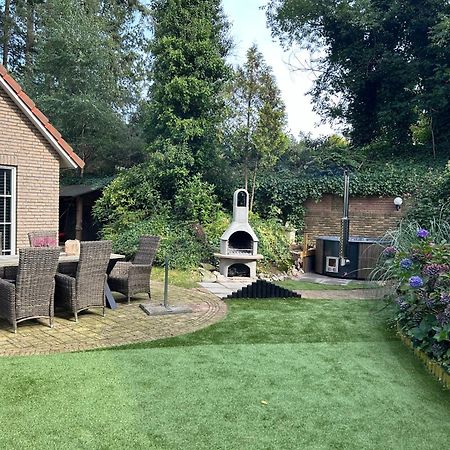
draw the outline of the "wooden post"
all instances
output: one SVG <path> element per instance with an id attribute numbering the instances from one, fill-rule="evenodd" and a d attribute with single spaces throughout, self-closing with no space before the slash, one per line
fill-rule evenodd
<path id="1" fill-rule="evenodd" d="M 82 196 L 77 196 L 76 199 L 76 215 L 75 238 L 80 241 L 82 240 L 83 230 L 83 200 Z"/>

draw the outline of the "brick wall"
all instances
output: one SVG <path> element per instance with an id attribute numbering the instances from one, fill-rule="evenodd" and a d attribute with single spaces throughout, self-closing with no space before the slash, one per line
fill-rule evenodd
<path id="1" fill-rule="evenodd" d="M 375 197 L 355 197 L 350 199 L 349 217 L 350 219 L 350 234 L 356 236 L 378 237 L 384 235 L 386 231 L 396 226 L 404 214 L 408 207 L 408 202 L 405 201 L 400 211 L 396 211 L 393 201 L 394 197 L 385 198 Z M 339 235 L 340 231 L 340 221 L 342 217 L 343 205 L 343 201 L 342 197 L 335 195 L 325 195 L 317 202 L 313 200 L 309 200 L 305 202 L 306 211 L 305 222 L 305 232 L 311 237 L 322 235 Z"/>
<path id="2" fill-rule="evenodd" d="M 17 197 L 16 218 L 17 222 L 16 237 L 17 249 L 29 246 L 27 233 L 34 230 L 58 230 L 59 200 L 59 156 L 29 120 L 17 107 L 5 92 L 0 89 L 0 165 L 16 167 Z"/>

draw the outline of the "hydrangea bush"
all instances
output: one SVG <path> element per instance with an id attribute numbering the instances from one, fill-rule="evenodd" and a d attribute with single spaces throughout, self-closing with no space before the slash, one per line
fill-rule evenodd
<path id="1" fill-rule="evenodd" d="M 394 282 L 394 294 L 391 299 L 394 306 L 395 318 L 403 333 L 411 339 L 414 346 L 425 352 L 433 359 L 439 362 L 446 370 L 450 372 L 450 229 L 448 224 L 439 224 L 435 222 L 430 229 L 418 228 L 416 224 L 411 224 L 400 228 L 396 234 L 391 235 L 392 244 L 384 250 L 377 273 L 384 278 Z"/>

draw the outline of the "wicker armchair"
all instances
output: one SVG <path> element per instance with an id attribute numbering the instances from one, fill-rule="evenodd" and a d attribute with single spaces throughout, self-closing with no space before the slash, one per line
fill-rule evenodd
<path id="1" fill-rule="evenodd" d="M 128 305 L 130 303 L 131 297 L 138 293 L 147 293 L 151 300 L 150 278 L 152 266 L 160 241 L 160 236 L 141 236 L 138 250 L 133 261 L 129 262 L 117 262 L 108 279 L 108 284 L 111 290 L 122 293 L 127 296 Z"/>
<path id="2" fill-rule="evenodd" d="M 0 231 L 0 256 L 2 255 L 3 247 L 2 233 Z M 0 278 L 3 278 L 4 276 L 4 268 L 2 267 L 0 267 Z"/>
<path id="3" fill-rule="evenodd" d="M 58 236 L 57 232 L 49 230 L 41 230 L 28 233 L 29 242 L 31 247 L 58 247 Z"/>
<path id="4" fill-rule="evenodd" d="M 54 301 L 55 275 L 57 270 L 59 255 L 59 248 L 27 248 L 19 250 L 19 264 L 15 283 L 0 279 L 0 316 L 13 325 L 14 332 L 17 332 L 17 324 L 25 320 L 44 317 L 49 319 L 49 326 L 53 327 L 54 307 Z"/>
<path id="5" fill-rule="evenodd" d="M 112 246 L 111 241 L 88 241 L 80 243 L 80 255 L 78 265 L 74 276 L 60 273 L 56 273 L 56 288 L 55 295 L 57 303 L 61 303 L 65 308 L 70 310 L 74 315 L 76 322 L 78 322 L 78 312 L 94 307 L 101 307 L 105 316 L 105 291 L 106 273 L 111 254 Z"/>

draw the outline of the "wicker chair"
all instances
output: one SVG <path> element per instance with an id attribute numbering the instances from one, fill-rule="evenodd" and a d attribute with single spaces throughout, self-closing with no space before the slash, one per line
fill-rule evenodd
<path id="1" fill-rule="evenodd" d="M 28 233 L 29 242 L 31 247 L 58 247 L 58 236 L 57 232 L 49 230 L 41 230 Z"/>
<path id="2" fill-rule="evenodd" d="M 0 231 L 0 256 L 2 255 L 3 247 L 2 234 Z M 4 276 L 4 268 L 2 267 L 0 267 L 0 278 L 3 278 Z"/>
<path id="3" fill-rule="evenodd" d="M 78 322 L 78 312 L 94 307 L 101 307 L 105 316 L 105 284 L 107 276 L 106 273 L 112 249 L 112 245 L 110 241 L 88 241 L 80 243 L 80 255 L 78 265 L 74 276 L 60 273 L 56 273 L 56 288 L 55 295 L 57 303 L 61 303 L 65 308 L 70 310 L 74 315 L 76 322 Z"/>
<path id="4" fill-rule="evenodd" d="M 108 279 L 108 284 L 111 290 L 122 293 L 127 296 L 128 305 L 132 297 L 138 293 L 147 293 L 151 300 L 150 278 L 152 266 L 160 241 L 160 236 L 141 236 L 138 250 L 133 261 L 129 262 L 117 262 Z"/>
<path id="5" fill-rule="evenodd" d="M 54 301 L 55 275 L 57 270 L 59 255 L 59 248 L 27 248 L 19 250 L 19 263 L 16 281 L 12 282 L 0 279 L 0 316 L 13 325 L 14 332 L 17 332 L 17 324 L 25 320 L 44 317 L 49 319 L 49 326 L 53 327 L 54 307 Z"/>

